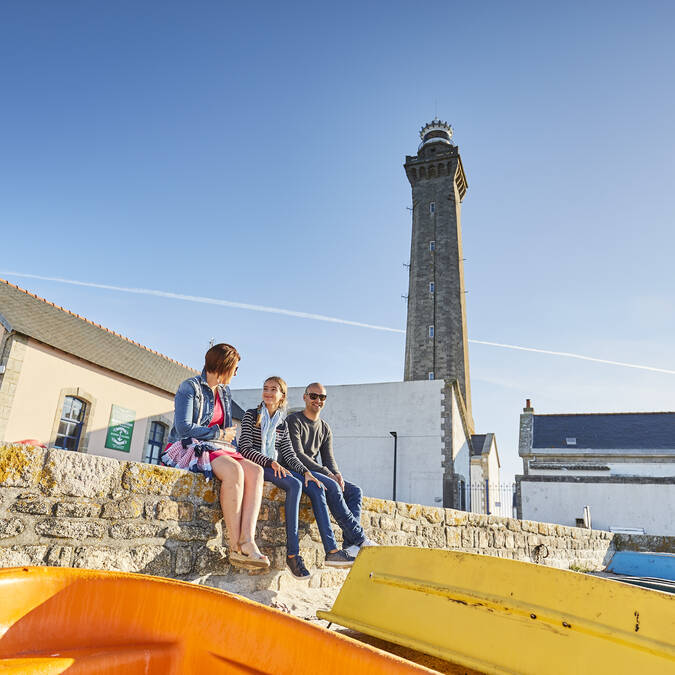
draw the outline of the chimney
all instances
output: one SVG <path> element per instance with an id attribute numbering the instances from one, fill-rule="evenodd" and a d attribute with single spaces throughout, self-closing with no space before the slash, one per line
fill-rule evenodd
<path id="1" fill-rule="evenodd" d="M 526 404 L 522 411 L 525 413 L 533 413 L 534 411 L 533 407 L 531 405 L 531 399 L 527 398 L 529 399 L 526 399 Z"/>

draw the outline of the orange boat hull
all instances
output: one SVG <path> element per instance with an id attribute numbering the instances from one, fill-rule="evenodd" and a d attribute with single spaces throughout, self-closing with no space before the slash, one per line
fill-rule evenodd
<path id="1" fill-rule="evenodd" d="M 392 655 L 232 594 L 187 583 L 144 575 L 44 567 L 0 569 L 0 674 L 81 674 L 114 675 L 193 673 L 216 675 L 223 673 L 256 673 L 281 674 L 366 672 L 372 674 L 422 673 L 430 671 Z"/>

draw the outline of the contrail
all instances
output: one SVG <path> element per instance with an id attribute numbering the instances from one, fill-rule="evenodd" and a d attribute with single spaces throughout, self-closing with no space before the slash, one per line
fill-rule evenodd
<path id="1" fill-rule="evenodd" d="M 283 315 L 328 322 L 402 334 L 405 330 L 354 321 L 318 314 L 231 301 L 201 296 L 195 296 L 151 289 L 135 288 L 89 282 L 25 273 L 2 271 L 0 273 L 12 276 L 64 283 L 74 285 L 181 300 Z M 675 375 L 675 370 L 615 361 L 571 353 L 472 339 L 468 339 L 470 343 L 514 350 L 538 353 L 565 357 L 617 366 Z"/>
<path id="2" fill-rule="evenodd" d="M 540 349 L 536 348 L 519 346 L 479 340 L 470 339 L 469 342 L 478 344 L 523 351 L 532 352 L 572 358 L 612 365 L 675 375 L 675 370 L 672 370 L 649 366 L 615 361 L 571 353 Z"/>
<path id="3" fill-rule="evenodd" d="M 271 313 L 335 323 L 396 333 L 405 333 L 405 330 L 354 321 L 328 316 L 285 309 L 230 301 L 200 296 L 189 295 L 150 289 L 125 287 L 52 277 L 33 274 L 2 271 L 0 273 L 8 275 L 63 283 L 80 286 L 161 297 L 222 306 Z"/>

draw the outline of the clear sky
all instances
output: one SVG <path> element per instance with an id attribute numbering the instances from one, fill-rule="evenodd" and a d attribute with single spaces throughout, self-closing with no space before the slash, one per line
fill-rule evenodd
<path id="1" fill-rule="evenodd" d="M 265 305 L 403 330 L 410 240 L 410 188 L 401 167 L 406 155 L 416 153 L 419 128 L 436 114 L 453 124 L 470 186 L 462 208 L 469 337 L 674 370 L 675 121 L 675 5 L 669 2 L 340 2 L 258 2 L 250 7 L 228 2 L 30 1 L 0 4 L 0 276 L 196 368 L 211 338 L 236 344 L 244 356 L 234 387 L 255 387 L 274 372 L 298 386 L 315 379 L 332 384 L 401 380 L 403 368 L 404 334 L 211 304 L 28 278 L 11 272 Z M 538 412 L 675 410 L 675 375 L 472 343 L 470 351 L 474 415 L 478 432 L 496 432 L 505 479 L 521 469 L 517 454 L 518 416 L 527 396 Z"/>

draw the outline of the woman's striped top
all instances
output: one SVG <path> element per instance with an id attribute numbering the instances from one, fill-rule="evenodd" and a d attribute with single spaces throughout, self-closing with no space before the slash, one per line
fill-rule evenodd
<path id="1" fill-rule="evenodd" d="M 260 452 L 262 445 L 261 428 L 255 425 L 259 411 L 255 408 L 246 411 L 241 422 L 241 431 L 238 443 L 238 450 L 246 458 L 264 467 L 270 467 L 273 460 Z M 285 419 L 277 426 L 275 447 L 278 454 L 278 462 L 287 469 L 303 474 L 308 470 L 300 461 L 292 446 Z"/>

